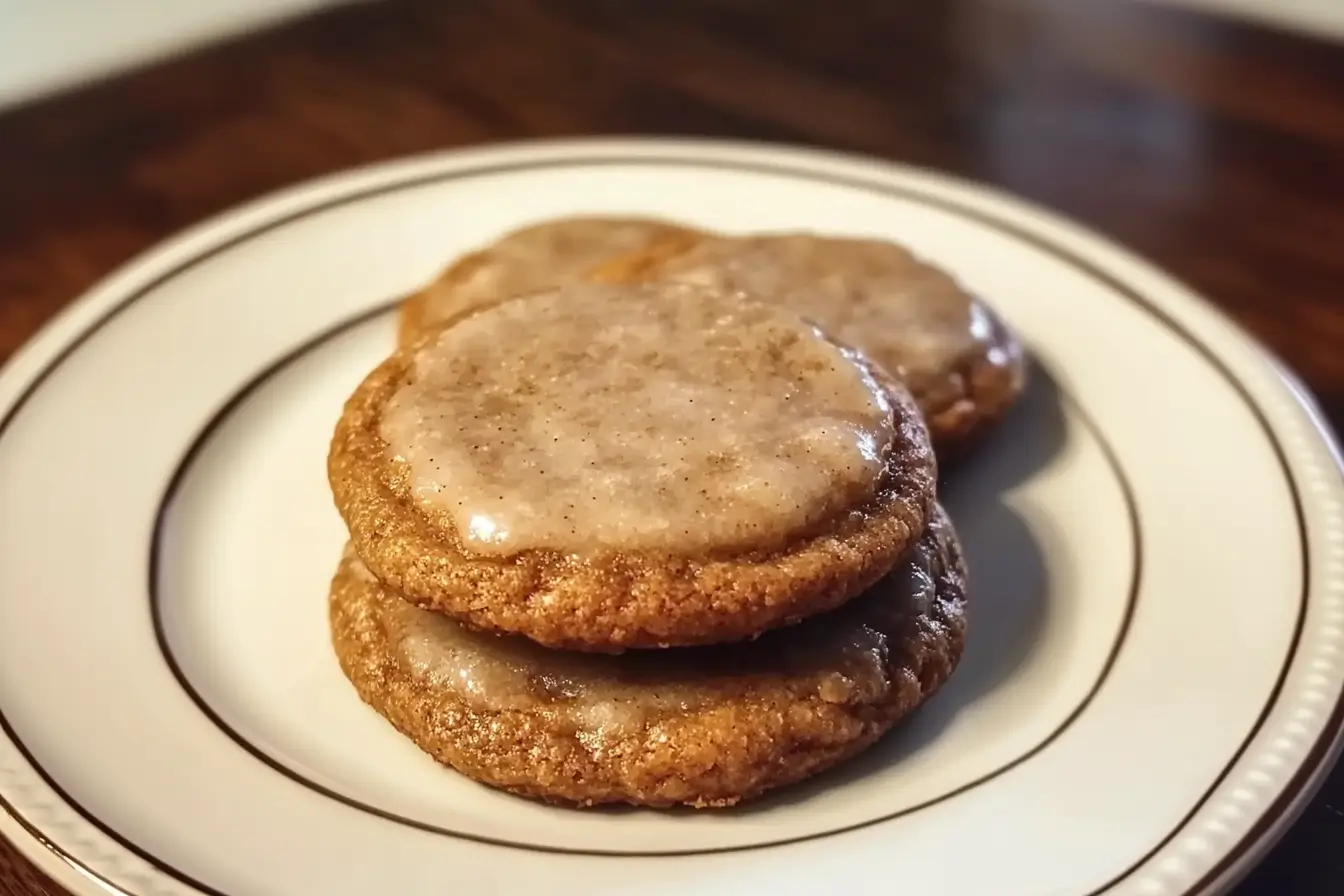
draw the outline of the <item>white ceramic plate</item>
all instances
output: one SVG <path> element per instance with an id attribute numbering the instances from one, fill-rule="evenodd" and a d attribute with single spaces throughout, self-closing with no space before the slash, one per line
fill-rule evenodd
<path id="1" fill-rule="evenodd" d="M 1344 716 L 1344 491 L 1337 459 L 1309 402 L 1256 346 L 1179 284 L 1099 238 L 1039 210 L 966 184 L 885 164 L 802 151 L 707 143 L 591 141 L 437 155 L 331 177 L 252 204 L 193 229 L 118 272 L 50 325 L 0 375 L 0 793 L 3 823 L 39 864 L 81 893 L 368 896 L 372 894 L 857 892 L 880 884 L 924 896 L 1012 896 L 1206 893 L 1222 887 L 1267 849 L 1333 761 Z M 602 211 L 653 213 L 728 231 L 787 228 L 896 237 L 955 272 L 1021 329 L 1039 365 L 1028 400 L 977 458 L 951 476 L 943 494 L 969 550 L 973 607 L 969 652 L 953 681 L 913 720 L 848 767 L 731 812 L 576 811 L 542 806 L 485 789 L 435 765 L 364 706 L 339 672 L 326 638 L 325 588 L 344 535 L 325 486 L 324 451 L 342 399 L 392 345 L 391 301 L 427 280 L 451 255 L 541 216 Z"/>

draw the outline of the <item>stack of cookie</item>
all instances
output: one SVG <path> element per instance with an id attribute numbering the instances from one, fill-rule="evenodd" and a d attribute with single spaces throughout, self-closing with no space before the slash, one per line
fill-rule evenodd
<path id="1" fill-rule="evenodd" d="M 1021 353 L 1004 326 L 945 275 L 891 244 L 789 235 L 731 239 L 650 221 L 577 220 L 530 227 L 458 262 L 402 310 L 401 347 L 365 379 L 348 401 L 331 444 L 328 477 L 351 540 L 331 585 L 332 636 L 342 668 L 365 701 L 432 756 L 479 781 L 525 795 L 570 803 L 724 806 L 809 776 L 863 750 L 936 690 L 955 669 L 964 639 L 965 572 L 953 527 L 936 503 L 934 450 L 961 451 L 1010 404 L 1022 386 Z"/>

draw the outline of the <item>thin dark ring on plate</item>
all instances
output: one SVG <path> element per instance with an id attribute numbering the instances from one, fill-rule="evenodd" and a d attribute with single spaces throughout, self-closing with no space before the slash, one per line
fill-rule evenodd
<path id="1" fill-rule="evenodd" d="M 152 280 L 102 314 L 41 369 L 0 421 L 0 438 L 48 377 L 101 328 L 145 296 L 197 264 L 253 238 L 308 216 L 373 197 L 441 182 L 528 170 L 632 165 L 686 167 L 774 175 L 839 186 L 920 203 L 978 223 L 1016 239 L 1070 265 L 1141 308 L 1208 362 L 1245 403 L 1273 450 L 1293 502 L 1301 548 L 1302 591 L 1293 637 L 1278 678 L 1259 717 L 1222 771 L 1188 813 L 1165 838 L 1125 870 L 1088 896 L 1099 896 L 1130 875 L 1175 838 L 1224 781 L 1259 732 L 1280 695 L 1300 643 L 1310 596 L 1308 540 L 1300 493 L 1284 451 L 1262 410 L 1227 365 L 1178 322 L 1140 293 L 1091 262 L 1027 230 L 982 211 L 910 188 L 850 175 L 829 174 L 779 163 L 713 160 L 669 154 L 662 156 L 601 156 L 491 164 L 417 176 L 360 190 L 282 216 L 213 246 Z M 1239 861 L 1280 813 L 1287 809 L 1305 788 L 1344 727 L 1344 701 L 1339 701 L 1304 763 L 1261 819 L 1189 893 L 1196 893 Z M 17 735 L 0 706 L 0 727 L 34 770 L 64 802 L 105 835 L 167 875 L 210 896 L 227 896 L 170 866 L 123 837 L 72 798 L 39 763 Z M 70 866 L 124 896 L 137 896 L 88 868 L 51 841 L 0 795 L 0 807 L 31 835 Z"/>
<path id="2" fill-rule="evenodd" d="M 168 510 L 181 485 L 215 432 L 249 396 L 279 373 L 314 350 L 354 328 L 395 309 L 396 301 L 349 318 L 310 338 L 265 367 L 231 395 L 202 428 L 181 457 L 157 507 L 149 559 L 149 608 L 159 652 L 183 691 L 209 720 L 252 756 L 279 773 L 317 793 L 376 817 L 426 832 L 489 845 L 547 853 L 588 856 L 652 858 L 730 853 L 772 848 L 844 834 L 916 813 L 968 792 L 1033 758 L 1057 739 L 1085 712 L 1108 678 L 1130 630 L 1140 591 L 1142 560 L 1142 530 L 1132 488 L 1117 455 L 1098 426 L 1060 386 L 1062 402 L 1074 409 L 1085 427 L 1098 442 L 1123 495 L 1134 545 L 1133 564 L 1123 618 L 1096 681 L 1065 719 L 1039 743 L 1003 765 L 945 793 L 897 811 L 823 831 L 747 845 L 660 851 L 624 851 L 546 846 L 459 831 L 410 818 L 355 799 L 308 778 L 258 747 L 226 722 L 192 684 L 176 660 L 164 626 L 159 575 Z"/>

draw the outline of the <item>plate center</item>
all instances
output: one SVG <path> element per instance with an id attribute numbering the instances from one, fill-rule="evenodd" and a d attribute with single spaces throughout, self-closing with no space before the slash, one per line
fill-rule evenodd
<path id="1" fill-rule="evenodd" d="M 435 763 L 361 702 L 334 660 L 327 626 L 326 589 L 346 536 L 324 479 L 328 439 L 347 394 L 392 347 L 392 319 L 387 315 L 333 332 L 259 378 L 208 426 L 189 458 L 165 509 L 157 555 L 155 609 L 162 645 L 186 690 L 227 734 L 277 773 L 382 817 L 448 835 L 575 851 L 670 853 L 731 848 L 812 837 L 935 806 L 1005 772 L 1046 747 L 1096 689 L 1124 625 L 1133 582 L 1133 546 L 1124 494 L 1095 432 L 1042 373 L 1007 428 L 1024 427 L 1030 439 L 1003 432 L 1000 443 L 949 474 L 942 494 L 965 545 L 970 571 L 970 634 L 961 669 L 925 707 L 863 756 L 819 778 L 730 811 L 576 810 L 546 806 L 491 790 Z"/>

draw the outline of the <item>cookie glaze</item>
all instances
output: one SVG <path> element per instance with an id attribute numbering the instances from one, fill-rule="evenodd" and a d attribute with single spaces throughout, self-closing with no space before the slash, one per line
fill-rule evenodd
<path id="1" fill-rule="evenodd" d="M 450 517 L 465 551 L 502 556 L 536 548 L 580 555 L 603 550 L 650 550 L 678 554 L 773 547 L 828 519 L 860 507 L 874 495 L 896 435 L 891 402 L 863 356 L 836 344 L 783 306 L 714 288 L 667 283 L 621 286 L 581 283 L 510 300 L 460 320 L 417 349 L 412 369 L 383 412 L 379 431 L 394 459 L 407 464 L 415 500 Z"/>

